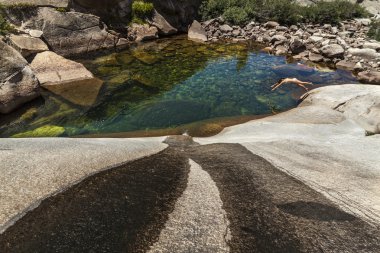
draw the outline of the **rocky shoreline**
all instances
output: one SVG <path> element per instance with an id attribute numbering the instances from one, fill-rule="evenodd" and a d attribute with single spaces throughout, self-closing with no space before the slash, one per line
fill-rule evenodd
<path id="1" fill-rule="evenodd" d="M 119 20 L 121 25 L 131 12 L 131 1 L 117 1 L 113 4 L 98 0 L 94 5 L 85 0 L 66 1 L 40 0 L 29 1 L 25 0 L 14 1 L 2 0 L 0 3 L 11 6 L 2 9 L 3 15 L 14 28 L 11 34 L 0 38 L 0 46 L 3 52 L 0 59 L 3 63 L 0 67 L 0 83 L 3 88 L 0 92 L 0 113 L 9 113 L 40 95 L 40 87 L 48 87 L 84 83 L 95 78 L 81 65 L 74 79 L 70 77 L 69 71 L 63 71 L 66 76 L 55 76 L 50 74 L 55 71 L 62 72 L 59 66 L 70 69 L 77 63 L 59 57 L 71 57 L 101 50 L 126 47 L 132 43 L 147 41 L 188 31 L 189 38 L 203 42 L 213 42 L 222 40 L 235 41 L 247 40 L 257 42 L 267 46 L 263 50 L 274 55 L 290 55 L 296 60 L 313 62 L 353 71 L 361 82 L 371 84 L 380 84 L 380 42 L 371 40 L 366 36 L 372 19 L 360 19 L 343 22 L 338 26 L 303 24 L 286 27 L 272 21 L 263 24 L 252 22 L 243 27 L 228 25 L 221 17 L 200 23 L 194 20 L 201 1 L 180 3 L 169 1 L 153 1 L 154 11 L 152 18 L 145 24 L 134 24 L 121 28 L 116 24 L 108 26 L 103 20 Z M 45 68 L 40 66 L 47 63 L 40 60 L 37 71 L 33 67 L 34 58 L 45 59 L 39 54 L 45 54 L 50 50 L 50 56 L 59 61 Z M 104 10 L 109 10 L 107 16 Z M 42 76 L 46 78 L 38 80 Z"/>
<path id="2" fill-rule="evenodd" d="M 232 41 L 254 41 L 268 46 L 262 50 L 275 55 L 290 55 L 294 60 L 307 61 L 319 64 L 323 63 L 335 67 L 351 71 L 357 74 L 359 80 L 364 83 L 373 84 L 380 84 L 380 42 L 368 38 L 367 35 L 372 19 L 359 19 L 342 22 L 339 26 L 311 24 L 302 24 L 289 26 L 283 26 L 276 22 L 272 21 L 261 24 L 256 22 L 252 22 L 243 27 L 237 26 L 230 26 L 220 17 L 215 19 L 210 20 L 200 23 L 195 20 L 190 29 L 189 38 L 199 41 L 206 42 L 214 42 L 223 40 Z"/>

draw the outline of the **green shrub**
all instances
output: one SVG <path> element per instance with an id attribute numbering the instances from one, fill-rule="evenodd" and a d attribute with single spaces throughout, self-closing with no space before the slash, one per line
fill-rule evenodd
<path id="1" fill-rule="evenodd" d="M 2 13 L 1 5 L 0 8 L 0 35 L 4 35 L 11 31 L 12 29 L 12 27 L 7 21 L 3 16 Z"/>
<path id="2" fill-rule="evenodd" d="M 376 21 L 371 23 L 370 29 L 368 33 L 368 37 L 369 37 L 378 41 L 380 41 L 380 21 Z"/>
<path id="3" fill-rule="evenodd" d="M 208 19 L 222 16 L 231 24 L 240 24 L 253 20 L 263 22 L 271 20 L 277 21 L 280 23 L 289 25 L 298 23 L 299 22 L 306 22 L 338 24 L 340 21 L 354 18 L 365 17 L 369 15 L 364 8 L 357 4 L 352 3 L 347 0 L 336 0 L 331 2 L 321 1 L 308 7 L 301 6 L 293 0 L 209 0 L 205 0 L 200 9 L 200 14 L 203 19 Z"/>
<path id="4" fill-rule="evenodd" d="M 151 17 L 153 13 L 154 7 L 155 6 L 151 3 L 146 2 L 139 0 L 135 1 L 134 1 L 132 5 L 132 14 L 133 16 L 132 21 L 135 23 L 145 23 L 145 21 L 146 19 Z"/>
<path id="5" fill-rule="evenodd" d="M 324 24 L 323 23 L 337 24 L 342 21 L 351 19 L 355 18 L 359 18 L 368 16 L 368 12 L 361 6 L 355 3 L 352 3 L 346 0 L 336 0 L 331 2 L 323 1 L 318 2 L 310 7 L 304 8 L 305 12 L 305 20 L 311 22 Z"/>
<path id="6" fill-rule="evenodd" d="M 246 23 L 250 20 L 249 16 L 245 9 L 240 7 L 234 6 L 235 7 L 231 7 L 226 10 L 223 15 L 226 21 L 230 23 L 241 25 L 245 24 Z"/>

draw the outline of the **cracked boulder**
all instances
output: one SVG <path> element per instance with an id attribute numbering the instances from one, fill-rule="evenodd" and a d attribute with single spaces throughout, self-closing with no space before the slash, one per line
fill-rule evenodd
<path id="1" fill-rule="evenodd" d="M 41 30 L 43 33 L 42 37 L 48 44 L 52 50 L 61 55 L 65 56 L 79 54 L 106 48 L 112 48 L 124 43 L 125 41 L 114 35 L 108 32 L 105 26 L 101 21 L 100 18 L 94 15 L 76 12 L 60 12 L 52 8 L 46 8 L 39 8 L 36 15 L 26 22 L 25 28 L 37 30 Z"/>
<path id="2" fill-rule="evenodd" d="M 17 35 L 11 35 L 9 39 L 10 44 L 21 53 L 23 57 L 27 57 L 33 54 L 38 53 L 49 50 L 48 46 L 39 38 L 29 37 L 31 36 Z"/>
<path id="3" fill-rule="evenodd" d="M 152 0 L 151 2 L 153 3 L 156 10 L 170 25 L 176 29 L 181 32 L 187 32 L 189 27 L 198 15 L 198 11 L 201 4 L 203 0 Z"/>
<path id="4" fill-rule="evenodd" d="M 1 41 L 0 42 L 0 113 L 8 113 L 16 109 L 23 104 L 32 100 L 40 95 L 38 82 L 27 62 L 21 55 L 21 54 L 14 49 Z"/>
<path id="5" fill-rule="evenodd" d="M 96 102 L 99 91 L 104 82 L 97 78 L 81 64 L 64 58 L 51 51 L 41 53 L 37 54 L 31 64 L 32 68 L 42 87 L 72 103 L 83 106 L 89 106 Z"/>
<path id="6" fill-rule="evenodd" d="M 324 87 L 313 90 L 307 93 L 303 101 L 300 105 L 300 107 L 313 105 L 314 106 L 327 107 L 343 114 L 346 118 L 354 121 L 366 131 L 372 134 L 380 134 L 380 86 L 353 84 L 351 85 L 341 85 Z"/>

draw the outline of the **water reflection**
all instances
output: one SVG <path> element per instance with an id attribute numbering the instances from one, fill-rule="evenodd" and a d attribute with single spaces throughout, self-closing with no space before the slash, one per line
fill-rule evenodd
<path id="1" fill-rule="evenodd" d="M 285 86 L 271 93 L 270 86 L 283 77 L 294 77 L 314 83 L 316 88 L 325 85 L 357 82 L 351 73 L 339 70 L 335 71 L 326 68 L 322 69 L 297 63 L 287 64 L 285 57 L 279 57 L 261 53 L 257 45 L 247 43 L 225 44 L 198 44 L 179 37 L 147 43 L 118 53 L 112 53 L 90 59 L 80 60 L 98 77 L 104 81 L 104 86 L 88 85 L 78 88 L 80 92 L 66 91 L 44 92 L 45 101 L 43 105 L 34 106 L 17 119 L 1 125 L 0 132 L 3 137 L 16 135 L 33 136 L 37 131 L 40 136 L 42 130 L 47 131 L 57 126 L 65 129 L 63 136 L 69 136 L 85 134 L 106 134 L 110 133 L 173 128 L 186 124 L 201 121 L 217 118 L 234 117 L 246 117 L 250 115 L 265 115 L 289 109 L 295 106 L 299 97 L 304 91 L 300 88 L 293 86 Z M 81 98 L 80 93 L 89 95 Z M 213 128 L 219 129 L 214 123 Z"/>

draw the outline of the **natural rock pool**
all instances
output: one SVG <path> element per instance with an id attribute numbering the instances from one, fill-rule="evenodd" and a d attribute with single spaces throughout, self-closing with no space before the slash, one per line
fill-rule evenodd
<path id="1" fill-rule="evenodd" d="M 189 41 L 184 37 L 164 39 L 132 47 L 124 51 L 80 60 L 96 76 L 105 81 L 101 87 L 88 84 L 74 87 L 43 91 L 43 98 L 10 115 L 2 116 L 0 120 L 0 137 L 81 136 L 137 136 L 179 134 L 187 131 L 196 136 L 210 135 L 221 130 L 224 126 L 243 122 L 261 115 L 266 115 L 283 111 L 295 107 L 300 96 L 304 93 L 303 89 L 291 84 L 272 92 L 270 87 L 282 77 L 295 77 L 301 80 L 313 82 L 312 88 L 328 85 L 348 83 L 357 83 L 355 77 L 349 72 L 296 63 L 288 63 L 285 57 L 273 56 L 260 51 L 260 46 L 247 43 L 200 44 Z"/>

